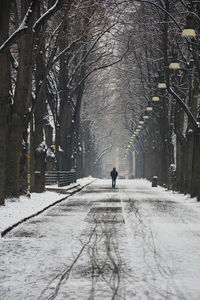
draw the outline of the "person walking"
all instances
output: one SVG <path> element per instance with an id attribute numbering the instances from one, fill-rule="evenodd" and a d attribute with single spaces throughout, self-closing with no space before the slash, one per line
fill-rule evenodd
<path id="1" fill-rule="evenodd" d="M 112 188 L 115 188 L 116 183 L 116 179 L 118 175 L 118 173 L 115 167 L 113 167 L 113 169 L 110 174 L 112 179 Z"/>

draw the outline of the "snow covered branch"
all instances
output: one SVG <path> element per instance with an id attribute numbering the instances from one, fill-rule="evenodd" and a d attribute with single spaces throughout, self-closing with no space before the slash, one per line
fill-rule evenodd
<path id="1" fill-rule="evenodd" d="M 152 1 L 146 0 L 136 0 L 137 2 L 142 3 L 146 3 L 151 5 L 154 6 L 168 15 L 173 21 L 176 25 L 181 32 L 182 30 L 182 28 L 181 27 L 173 16 L 163 7 L 156 3 Z"/>
<path id="2" fill-rule="evenodd" d="M 63 3 L 63 0 L 56 0 L 53 6 L 47 11 L 37 20 L 33 26 L 33 30 L 34 32 L 38 31 L 41 26 L 57 11 L 60 9 Z M 69 2 L 71 2 L 70 0 Z"/>
<path id="3" fill-rule="evenodd" d="M 115 65 L 116 64 L 117 64 L 123 60 L 124 56 L 128 51 L 128 50 L 123 54 L 122 54 L 120 58 L 110 63 L 97 67 L 96 67 L 86 74 L 85 77 L 82 78 L 76 86 L 71 93 L 71 97 L 72 96 L 85 80 L 93 73 L 99 70 L 107 68 Z"/>
<path id="4" fill-rule="evenodd" d="M 96 164 L 103 156 L 109 152 L 111 152 L 112 146 L 111 144 L 110 146 L 109 146 L 102 150 L 102 151 L 95 161 L 94 163 Z"/>
<path id="5" fill-rule="evenodd" d="M 58 54 L 52 62 L 51 66 L 49 67 L 51 68 L 64 54 L 71 49 L 72 46 L 76 43 L 81 40 L 81 37 L 78 37 L 78 38 L 71 42 L 71 44 L 69 45 Z"/>
<path id="6" fill-rule="evenodd" d="M 81 60 L 74 69 L 73 73 L 70 80 L 68 84 L 70 86 L 75 76 L 77 71 L 83 62 L 86 61 L 86 60 L 88 56 L 92 51 L 97 44 L 104 35 L 108 32 L 115 26 L 118 24 L 116 23 L 113 24 L 107 28 L 102 32 L 100 34 L 93 43 L 91 47 L 90 47 Z"/>
<path id="7" fill-rule="evenodd" d="M 28 24 L 31 16 L 32 16 L 33 9 L 37 1 L 38 0 L 34 0 L 32 1 L 31 1 L 30 5 L 26 13 L 22 22 L 16 31 L 12 33 L 12 34 L 0 47 L 0 53 L 5 50 L 18 39 L 21 35 L 25 34 L 28 28 Z"/>
<path id="8" fill-rule="evenodd" d="M 198 125 L 193 115 L 187 106 L 177 94 L 170 88 L 168 90 L 169 92 L 180 105 L 183 109 L 187 115 L 191 122 L 195 129 L 196 128 L 198 127 Z"/>
<path id="9" fill-rule="evenodd" d="M 12 44 L 21 36 L 26 33 L 27 29 L 28 29 L 30 17 L 31 17 L 35 6 L 37 2 L 37 0 L 32 0 L 28 9 L 22 22 L 16 31 L 15 30 L 9 38 L 0 46 L 0 53 L 5 50 Z M 33 26 L 33 31 L 36 32 L 37 32 L 42 25 L 56 12 L 61 8 L 63 4 L 63 0 L 56 0 L 55 4 L 37 20 Z M 69 1 L 68 5 L 70 5 L 71 1 Z"/>

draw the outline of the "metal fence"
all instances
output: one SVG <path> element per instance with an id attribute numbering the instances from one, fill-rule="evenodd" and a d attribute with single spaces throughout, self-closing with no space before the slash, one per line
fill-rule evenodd
<path id="1" fill-rule="evenodd" d="M 70 184 L 71 183 L 76 182 L 76 172 L 74 171 L 46 171 L 45 174 L 45 185 L 51 185 L 58 184 L 58 187 L 62 187 Z"/>

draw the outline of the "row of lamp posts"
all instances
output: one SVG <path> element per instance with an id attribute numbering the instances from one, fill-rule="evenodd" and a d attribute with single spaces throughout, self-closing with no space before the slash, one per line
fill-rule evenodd
<path id="1" fill-rule="evenodd" d="M 135 139 L 143 127 L 144 125 L 145 120 L 149 119 L 149 113 L 153 110 L 151 101 L 148 101 L 148 104 L 143 115 L 144 116 L 141 116 L 137 126 L 136 127 L 129 140 L 129 142 L 125 150 L 125 154 L 124 158 L 126 159 L 128 151 L 129 152 L 130 151 Z M 196 32 L 194 26 L 194 19 L 191 11 L 192 5 L 191 3 L 189 15 L 186 18 L 186 23 L 181 35 L 185 38 L 195 38 L 196 36 Z M 165 80 L 164 73 L 165 72 L 160 71 L 159 73 L 158 84 L 156 88 L 155 87 L 154 92 L 152 96 L 152 102 L 158 102 L 160 99 L 158 92 L 158 89 L 166 89 L 167 87 Z M 178 58 L 178 56 L 176 52 L 172 52 L 174 53 L 171 53 L 171 61 L 169 65 L 169 69 L 173 70 L 177 70 L 181 68 Z M 185 70 L 189 72 L 190 72 L 189 79 L 190 77 L 189 88 L 189 95 L 188 106 L 192 105 L 191 104 L 192 82 L 192 75 L 191 70 Z M 200 44 L 196 43 L 194 44 L 196 45 L 200 45 Z"/>

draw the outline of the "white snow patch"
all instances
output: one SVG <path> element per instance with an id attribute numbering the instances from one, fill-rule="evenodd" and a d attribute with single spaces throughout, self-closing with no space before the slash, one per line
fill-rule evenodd
<path id="1" fill-rule="evenodd" d="M 63 193 L 62 195 L 52 191 L 48 191 L 41 193 L 31 193 L 30 199 L 25 196 L 21 196 L 18 198 L 10 198 L 6 199 L 4 206 L 0 206 L 0 233 L 10 226 L 31 215 L 40 211 L 44 208 L 62 198 L 64 198 Z M 66 189 L 70 188 L 79 184 L 83 186 L 89 183 L 94 180 L 92 177 L 86 177 L 77 180 L 77 183 L 73 183 L 67 186 L 58 189 Z M 58 185 L 46 186 L 49 188 L 58 188 Z"/>
<path id="2" fill-rule="evenodd" d="M 47 191 L 49 192 L 39 193 L 41 194 L 35 193 L 31 193 L 31 197 L 30 199 L 25 196 L 21 196 L 18 198 L 10 198 L 6 199 L 5 204 L 5 205 L 0 207 L 0 230 L 1 232 L 7 228 L 8 227 L 18 222 L 26 217 L 35 213 L 39 211 L 50 204 L 63 197 L 60 196 L 60 195 L 54 192 L 51 192 Z"/>
<path id="3" fill-rule="evenodd" d="M 59 144 L 59 149 L 58 147 L 59 152 L 64 152 L 64 151 Z"/>
<path id="4" fill-rule="evenodd" d="M 50 157 L 55 158 L 55 154 L 53 152 L 49 147 L 47 150 L 47 157 Z"/>
<path id="5" fill-rule="evenodd" d="M 36 151 L 39 152 L 46 152 L 47 150 L 47 146 L 44 140 L 43 142 L 42 142 L 37 146 Z"/>

